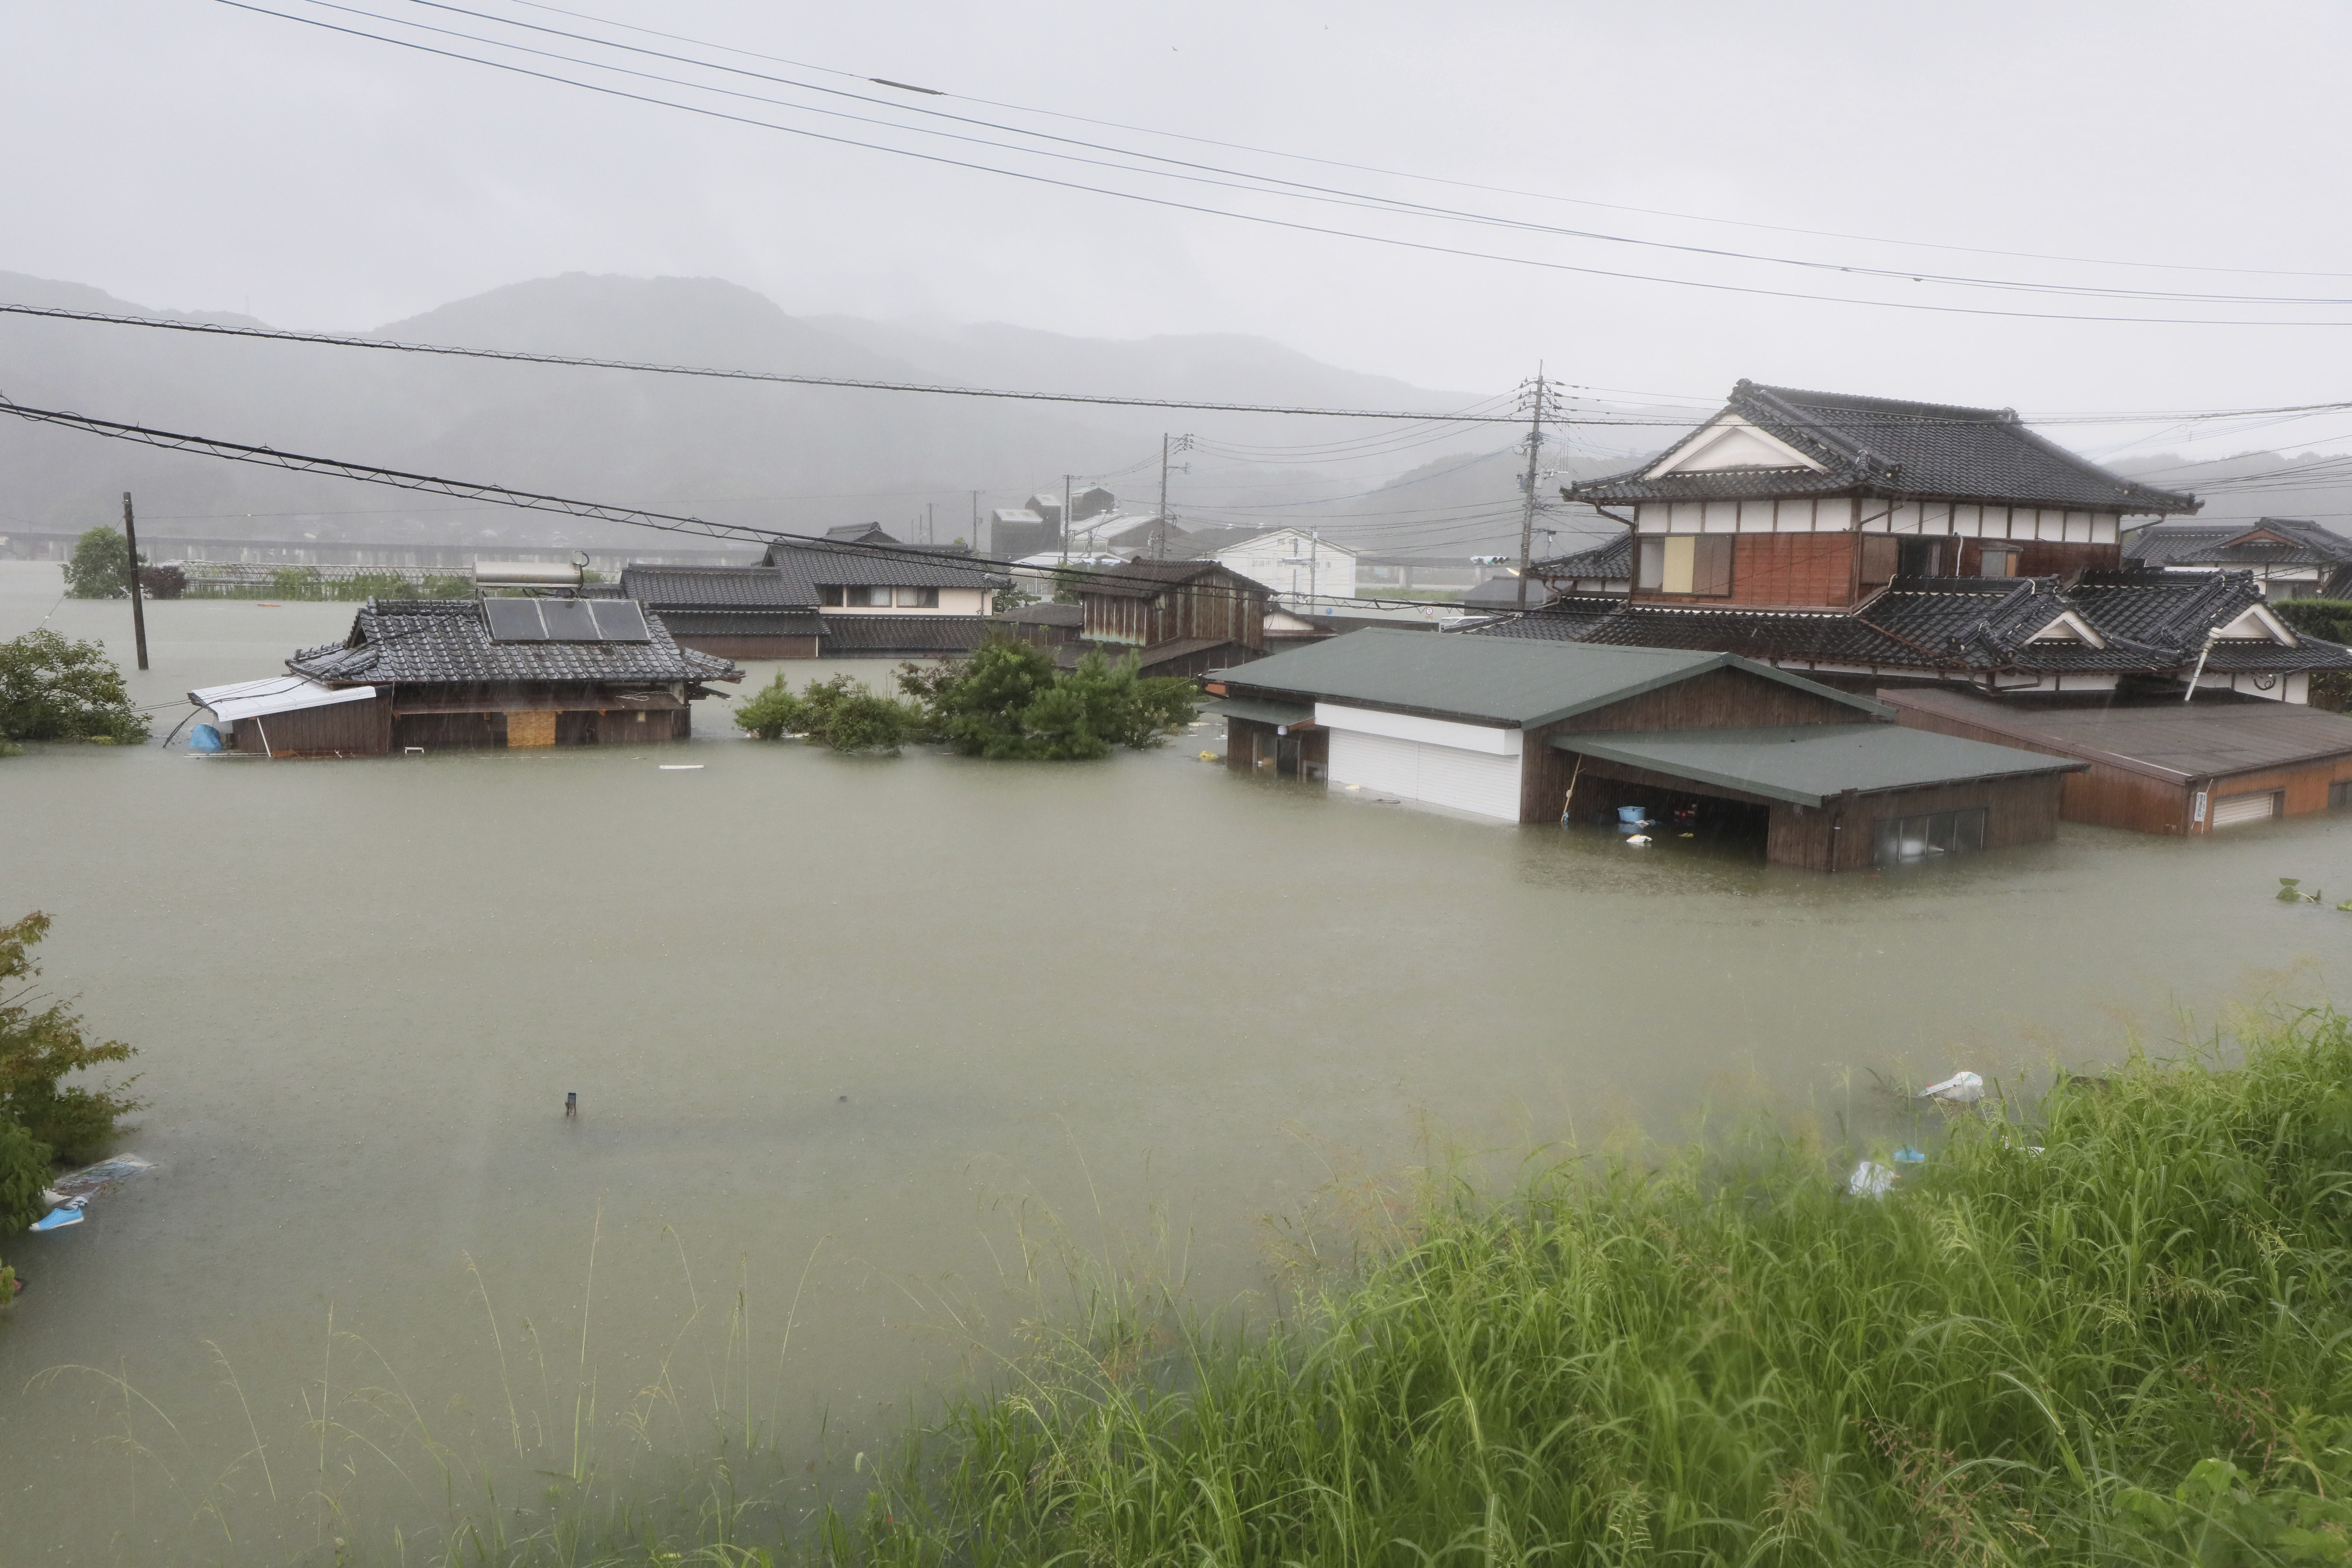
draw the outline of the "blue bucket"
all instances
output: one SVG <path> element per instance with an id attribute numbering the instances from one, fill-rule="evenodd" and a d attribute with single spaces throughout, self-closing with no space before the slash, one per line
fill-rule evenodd
<path id="1" fill-rule="evenodd" d="M 1618 819 L 1622 826 L 1643 826 L 1648 820 L 1645 807 L 1638 805 L 1628 805 L 1618 808 Z"/>

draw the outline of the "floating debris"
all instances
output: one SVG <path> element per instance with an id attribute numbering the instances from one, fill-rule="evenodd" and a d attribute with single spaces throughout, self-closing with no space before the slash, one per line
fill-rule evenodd
<path id="1" fill-rule="evenodd" d="M 107 1159 L 60 1178 L 52 1184 L 54 1191 L 69 1200 L 83 1200 L 110 1190 L 130 1177 L 152 1169 L 152 1163 L 134 1153 L 123 1153 Z"/>
<path id="2" fill-rule="evenodd" d="M 1899 1173 L 1890 1167 L 1865 1159 L 1859 1163 L 1849 1178 L 1846 1188 L 1849 1196 L 1880 1199 L 1891 1189 Z"/>
<path id="3" fill-rule="evenodd" d="M 1972 1103 L 1981 1100 L 1984 1094 L 1984 1084 L 1980 1075 L 1964 1070 L 1941 1082 L 1927 1087 L 1918 1092 L 1917 1098 L 1937 1100 L 1948 1103 Z"/>
<path id="4" fill-rule="evenodd" d="M 706 764 L 659 764 L 660 771 L 700 771 Z"/>
<path id="5" fill-rule="evenodd" d="M 1898 1164 L 1914 1164 L 1924 1163 L 1927 1157 L 1924 1152 L 1913 1147 L 1906 1146 L 1895 1151 L 1891 1157 Z"/>

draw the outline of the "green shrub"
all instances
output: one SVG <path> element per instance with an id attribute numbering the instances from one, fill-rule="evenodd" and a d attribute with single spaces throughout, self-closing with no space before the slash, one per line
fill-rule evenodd
<path id="1" fill-rule="evenodd" d="M 876 693 L 843 674 L 810 685 L 795 695 L 780 671 L 770 685 L 737 707 L 735 723 L 755 738 L 773 740 L 793 733 L 843 752 L 893 752 L 925 731 L 920 709 Z"/>
<path id="2" fill-rule="evenodd" d="M 139 575 L 142 591 L 146 597 L 156 600 L 177 600 L 186 593 L 188 582 L 184 569 L 176 565 L 142 566 Z"/>
<path id="3" fill-rule="evenodd" d="M 127 536 L 113 528 L 102 526 L 85 531 L 78 539 L 73 555 L 64 571 L 68 595 L 78 598 L 99 599 L 126 596 L 129 591 L 130 554 Z"/>
<path id="4" fill-rule="evenodd" d="M 2352 644 L 2352 601 L 2315 598 L 2273 600 L 2269 606 L 2294 631 L 2338 643 Z"/>
<path id="5" fill-rule="evenodd" d="M 1088 652 L 1072 671 L 1057 671 L 1051 654 L 1024 642 L 1003 637 L 985 644 L 967 660 L 935 670 L 901 669 L 900 689 L 926 705 L 929 727 L 962 753 L 995 759 L 1083 760 L 1107 756 L 1114 747 L 1149 748 L 1191 721 L 1196 710 L 1194 686 L 1181 679 L 1139 677 L 1133 657 L 1113 665 L 1101 652 Z"/>
<path id="6" fill-rule="evenodd" d="M 95 641 L 70 640 L 48 628 L 37 628 L 0 646 L 0 741 L 98 741 L 131 745 L 144 741 L 151 731 L 145 718 L 131 706 L 121 673 Z"/>
<path id="7" fill-rule="evenodd" d="M 117 1083 L 65 1082 L 68 1076 L 104 1064 L 128 1060 L 136 1051 L 121 1042 L 87 1040 L 80 1019 L 61 1002 L 36 1010 L 32 981 L 41 973 L 30 952 L 50 929 L 51 918 L 37 911 L 0 931 L 0 1116 L 65 1158 L 86 1153 L 113 1136 L 120 1120 L 139 1106 L 126 1092 L 134 1079 Z"/>

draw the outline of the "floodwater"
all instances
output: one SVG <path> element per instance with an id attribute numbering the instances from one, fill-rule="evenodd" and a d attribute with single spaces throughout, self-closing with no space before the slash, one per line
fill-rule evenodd
<path id="1" fill-rule="evenodd" d="M 1871 1075 L 2025 1074 L 2173 1032 L 2170 1012 L 2323 991 L 2352 919 L 2272 898 L 2282 875 L 2352 893 L 2352 822 L 2303 820 L 2187 844 L 2069 826 L 2058 843 L 1898 876 L 1831 879 L 1376 805 L 1202 764 L 1220 730 L 1097 765 L 997 765 L 926 752 L 874 760 L 736 739 L 715 702 L 679 746 L 293 763 L 197 759 L 181 748 L 47 748 L 0 764 L 0 919 L 47 910 L 46 982 L 142 1054 L 135 1150 L 158 1163 L 71 1229 L 5 1245 L 31 1284 L 0 1331 L 0 1563 L 324 1560 L 341 1534 L 383 1553 L 395 1524 L 414 1552 L 489 1479 L 533 1507 L 552 1473 L 653 1474 L 671 1446 L 717 1443 L 750 1415 L 792 1476 L 848 1478 L 856 1447 L 1020 1339 L 1026 1243 L 1183 1279 L 1212 1307 L 1265 1284 L 1271 1244 L 1339 1181 L 1407 1169 L 1437 1149 L 1516 1152 L 1761 1100 L 1833 1112 L 1866 1101 Z M 350 607 L 189 602 L 150 606 L 153 672 L 131 679 L 143 702 L 277 670 L 290 647 L 341 637 Z M 0 638 L 42 621 L 130 657 L 127 605 L 58 602 L 55 565 L 0 563 Z"/>

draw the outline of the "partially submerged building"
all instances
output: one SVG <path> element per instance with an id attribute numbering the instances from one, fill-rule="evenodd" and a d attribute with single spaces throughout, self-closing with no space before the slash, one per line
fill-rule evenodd
<path id="1" fill-rule="evenodd" d="M 2352 654 L 2338 645 L 2297 636 L 2263 611 L 2262 584 L 2245 570 L 2151 571 L 2126 562 L 2121 540 L 2128 523 L 2195 511 L 2196 498 L 2130 482 L 2046 440 L 2009 411 L 1801 391 L 1740 382 L 1722 412 L 1640 468 L 1565 488 L 1561 496 L 1623 526 L 1630 584 L 1620 598 L 1605 592 L 1618 553 L 1602 546 L 1537 566 L 1562 597 L 1539 612 L 1496 620 L 1475 636 L 1731 652 L 1859 691 L 1906 683 L 2042 694 L 2215 687 L 2292 703 L 2305 700 L 2311 672 L 2352 668 Z"/>
<path id="2" fill-rule="evenodd" d="M 1069 664 L 1095 647 L 1116 656 L 1135 655 L 1147 676 L 1191 676 L 1256 658 L 1266 650 L 1265 626 L 1272 590 L 1211 560 L 1172 561 L 1139 560 L 1090 571 L 1075 584 L 1081 612 L 1078 637 L 1061 647 L 1058 658 Z"/>
<path id="3" fill-rule="evenodd" d="M 761 564 L 739 566 L 629 565 L 613 592 L 663 617 L 681 645 L 730 658 L 770 659 L 873 657 L 949 657 L 971 651 L 990 634 L 994 593 L 1005 581 L 960 550 L 900 544 L 886 536 L 831 542 L 778 542 L 768 548 Z"/>
<path id="4" fill-rule="evenodd" d="M 742 679 L 730 661 L 677 646 L 659 620 L 628 601 L 513 596 L 475 600 L 367 601 L 344 641 L 300 650 L 287 661 L 288 677 L 192 691 L 188 697 L 228 726 L 228 749 L 277 758 L 363 755 L 414 749 L 641 743 L 688 738 L 691 702 L 713 695 L 707 683 Z"/>
<path id="5" fill-rule="evenodd" d="M 1284 773 L 1492 821 L 1534 823 L 1612 819 L 1628 805 L 1665 819 L 1710 817 L 1752 831 L 1769 862 L 1829 872 L 2035 842 L 2055 836 L 2063 779 L 2088 765 L 2078 760 L 1897 726 L 1890 707 L 1735 655 L 1367 630 L 1218 672 L 1211 688 L 1227 721 L 1229 768 Z"/>

